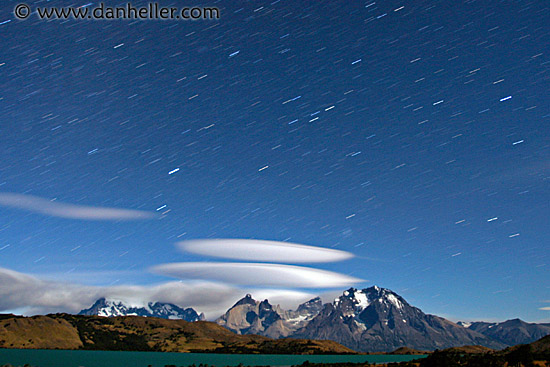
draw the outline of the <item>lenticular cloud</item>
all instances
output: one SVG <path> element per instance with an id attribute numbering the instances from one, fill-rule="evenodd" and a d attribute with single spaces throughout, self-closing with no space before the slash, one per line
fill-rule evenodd
<path id="1" fill-rule="evenodd" d="M 319 247 L 283 242 L 261 240 L 241 239 L 216 239 L 212 240 L 195 240 L 179 242 L 178 247 L 183 250 L 193 253 L 203 255 L 237 260 L 298 263 L 331 262 L 340 261 L 352 258 L 354 255 L 349 252 Z"/>
<path id="2" fill-rule="evenodd" d="M 72 219 L 91 220 L 130 220 L 149 219 L 155 217 L 154 213 L 144 211 L 124 209 L 101 207 L 85 206 L 63 203 L 29 195 L 10 193 L 0 193 L 0 205 L 10 207 L 26 210 L 52 216 Z"/>
<path id="3" fill-rule="evenodd" d="M 273 287 L 312 288 L 322 288 L 345 287 L 363 281 L 356 278 L 334 272 L 312 268 L 278 264 L 254 263 L 231 263 L 209 262 L 185 262 L 183 263 L 172 263 L 155 266 L 150 269 L 155 273 L 183 279 L 205 279 L 241 285 L 249 285 Z"/>

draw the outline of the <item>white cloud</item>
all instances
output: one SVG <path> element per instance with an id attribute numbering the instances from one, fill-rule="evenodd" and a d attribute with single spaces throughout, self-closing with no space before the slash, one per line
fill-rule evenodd
<path id="1" fill-rule="evenodd" d="M 76 313 L 85 308 L 89 307 L 98 299 L 102 297 L 109 299 L 119 300 L 129 305 L 142 306 L 149 302 L 164 302 L 171 303 L 184 307 L 192 307 L 198 312 L 203 312 L 209 320 L 213 320 L 221 315 L 247 293 L 251 293 L 256 299 L 262 300 L 266 298 L 273 304 L 280 304 L 285 308 L 295 307 L 300 303 L 313 298 L 313 294 L 298 291 L 275 289 L 244 289 L 220 283 L 203 281 L 175 281 L 149 286 L 124 285 L 104 287 L 100 286 L 87 286 L 78 284 L 44 280 L 37 277 L 0 267 L 0 312 L 16 312 L 28 315 L 61 312 Z"/>
<path id="2" fill-rule="evenodd" d="M 144 211 L 114 208 L 75 205 L 53 201 L 35 196 L 4 192 L 0 194 L 0 205 L 10 207 L 26 210 L 42 214 L 58 217 L 74 219 L 91 220 L 130 220 L 149 219 L 155 217 L 155 213 Z"/>
<path id="3" fill-rule="evenodd" d="M 212 240 L 198 240 L 184 241 L 177 244 L 180 249 L 193 253 L 203 255 L 232 259 L 255 261 L 298 263 L 329 262 L 340 261 L 352 258 L 354 255 L 348 252 L 320 247 L 310 246 L 284 242 L 247 239 L 214 239 Z"/>
<path id="4" fill-rule="evenodd" d="M 334 272 L 312 268 L 278 264 L 254 263 L 229 263 L 207 262 L 185 262 L 183 263 L 172 263 L 155 266 L 151 268 L 153 272 L 182 279 L 205 279 L 240 285 L 271 287 L 310 288 L 324 288 L 347 287 L 363 280 Z"/>
<path id="5" fill-rule="evenodd" d="M 216 318 L 224 312 L 241 297 L 249 291 L 223 284 L 211 282 L 199 281 L 186 282 L 176 281 L 149 286 L 124 285 L 107 287 L 97 286 L 86 286 L 78 284 L 43 280 L 36 277 L 0 267 L 0 312 L 16 310 L 28 315 L 35 314 L 44 314 L 54 312 L 65 312 L 76 313 L 85 308 L 89 307 L 98 299 L 102 297 L 119 300 L 134 306 L 142 306 L 149 302 L 164 302 L 173 303 L 183 307 L 192 307 L 199 312 L 204 312 L 207 317 Z"/>
<path id="6" fill-rule="evenodd" d="M 24 309 L 30 313 L 37 312 L 52 312 L 63 310 L 74 312 L 79 311 L 81 306 L 90 304 L 97 298 L 99 298 L 99 293 L 94 287 L 84 286 L 78 286 L 71 284 L 66 284 L 59 282 L 44 281 L 29 275 L 17 272 L 4 268 L 0 268 L 0 310 L 3 311 L 15 309 Z"/>
<path id="7" fill-rule="evenodd" d="M 548 311 L 550 311 L 550 307 L 543 307 L 539 308 L 539 310 Z"/>

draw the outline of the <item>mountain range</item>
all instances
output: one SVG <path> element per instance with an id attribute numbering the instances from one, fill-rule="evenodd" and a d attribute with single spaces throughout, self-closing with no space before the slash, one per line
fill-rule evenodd
<path id="1" fill-rule="evenodd" d="M 155 303 L 150 302 L 144 307 L 127 306 L 121 301 L 111 300 L 107 300 L 104 298 L 99 298 L 90 308 L 79 311 L 78 315 L 92 315 L 108 317 L 121 316 L 134 316 L 155 317 L 165 319 L 180 319 L 191 322 L 205 320 L 204 314 L 198 314 L 194 309 L 190 308 L 183 309 L 176 305 L 168 303 L 155 302 Z"/>
<path id="2" fill-rule="evenodd" d="M 375 286 L 361 290 L 350 288 L 331 303 L 322 304 L 321 299 L 314 299 L 299 306 L 296 311 L 285 311 L 273 306 L 266 300 L 260 302 L 255 300 L 249 295 L 240 300 L 222 316 L 216 320 L 217 323 L 239 334 L 259 334 L 276 338 L 284 337 L 333 340 L 354 350 L 365 352 L 388 352 L 404 346 L 422 350 L 433 350 L 465 345 L 481 345 L 497 349 L 505 347 L 505 344 L 436 316 L 424 314 L 420 309 L 411 306 L 400 296 L 390 290 Z"/>
<path id="3" fill-rule="evenodd" d="M 405 347 L 421 350 L 433 350 L 468 345 L 478 345 L 496 349 L 500 349 L 520 343 L 530 343 L 550 333 L 550 324 L 529 324 L 517 319 L 499 323 L 476 322 L 472 323 L 454 323 L 438 316 L 426 314 L 419 309 L 408 304 L 406 300 L 391 290 L 375 286 L 363 289 L 350 288 L 332 302 L 323 304 L 319 296 L 298 306 L 297 310 L 284 310 L 278 305 L 271 305 L 268 300 L 258 301 L 248 294 L 237 302 L 214 322 L 240 335 L 260 335 L 272 338 L 294 338 L 332 340 L 354 350 L 364 352 L 386 352 Z M 133 315 L 167 318 L 177 318 L 189 321 L 197 321 L 205 317 L 191 308 L 183 309 L 173 304 L 155 303 L 143 308 L 128 307 L 121 302 L 100 299 L 89 309 L 81 311 L 81 314 L 106 316 Z"/>
<path id="4" fill-rule="evenodd" d="M 547 335 L 550 335 L 550 323 L 543 324 L 527 323 L 519 319 L 506 320 L 508 321 L 498 323 L 478 322 L 469 323 L 459 322 L 459 324 L 469 329 L 483 334 L 497 341 L 510 346 L 520 344 L 527 344 L 539 339 Z"/>

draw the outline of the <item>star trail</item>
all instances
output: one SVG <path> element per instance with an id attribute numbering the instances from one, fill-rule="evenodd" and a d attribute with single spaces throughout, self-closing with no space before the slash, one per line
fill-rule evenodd
<path id="1" fill-rule="evenodd" d="M 176 245 L 182 241 L 241 238 L 294 243 L 353 253 L 353 259 L 310 265 L 318 270 L 358 281 L 357 286 L 376 285 L 394 290 L 425 311 L 458 320 L 500 320 L 519 317 L 527 321 L 549 321 L 550 279 L 550 73 L 550 8 L 545 1 L 229 1 L 182 5 L 218 7 L 219 20 L 43 20 L 34 15 L 23 21 L 13 17 L 14 0 L 0 4 L 0 157 L 0 294 L 10 294 L 9 302 L 0 303 L 0 312 L 76 311 L 92 299 L 78 298 L 95 286 L 105 290 L 118 286 L 190 288 L 186 282 L 174 287 L 173 279 L 150 269 L 172 263 L 225 263 L 200 251 L 184 252 Z M 82 302 L 66 300 L 40 305 L 27 296 L 29 287 L 62 289 L 60 282 Z M 214 288 L 236 299 L 249 291 L 237 284 L 226 285 L 218 275 Z M 29 1 L 28 6 L 98 6 L 94 1 Z M 333 292 L 333 285 L 320 290 L 290 282 L 288 294 Z M 145 1 L 133 1 L 133 6 L 147 6 Z"/>

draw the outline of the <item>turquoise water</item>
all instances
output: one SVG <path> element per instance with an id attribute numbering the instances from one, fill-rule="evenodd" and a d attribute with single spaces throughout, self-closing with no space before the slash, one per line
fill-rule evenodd
<path id="1" fill-rule="evenodd" d="M 270 355 L 226 354 L 178 353 L 134 352 L 100 351 L 62 350 L 0 349 L 0 365 L 8 363 L 14 365 L 21 366 L 27 363 L 35 367 L 146 367 L 150 365 L 154 367 L 162 367 L 166 365 L 187 366 L 193 364 L 197 365 L 201 363 L 216 366 L 235 366 L 241 363 L 245 365 L 266 365 L 279 366 L 300 364 L 307 360 L 320 363 L 337 362 L 353 362 L 358 363 L 363 362 L 376 363 L 408 361 L 424 356 L 380 355 Z"/>

